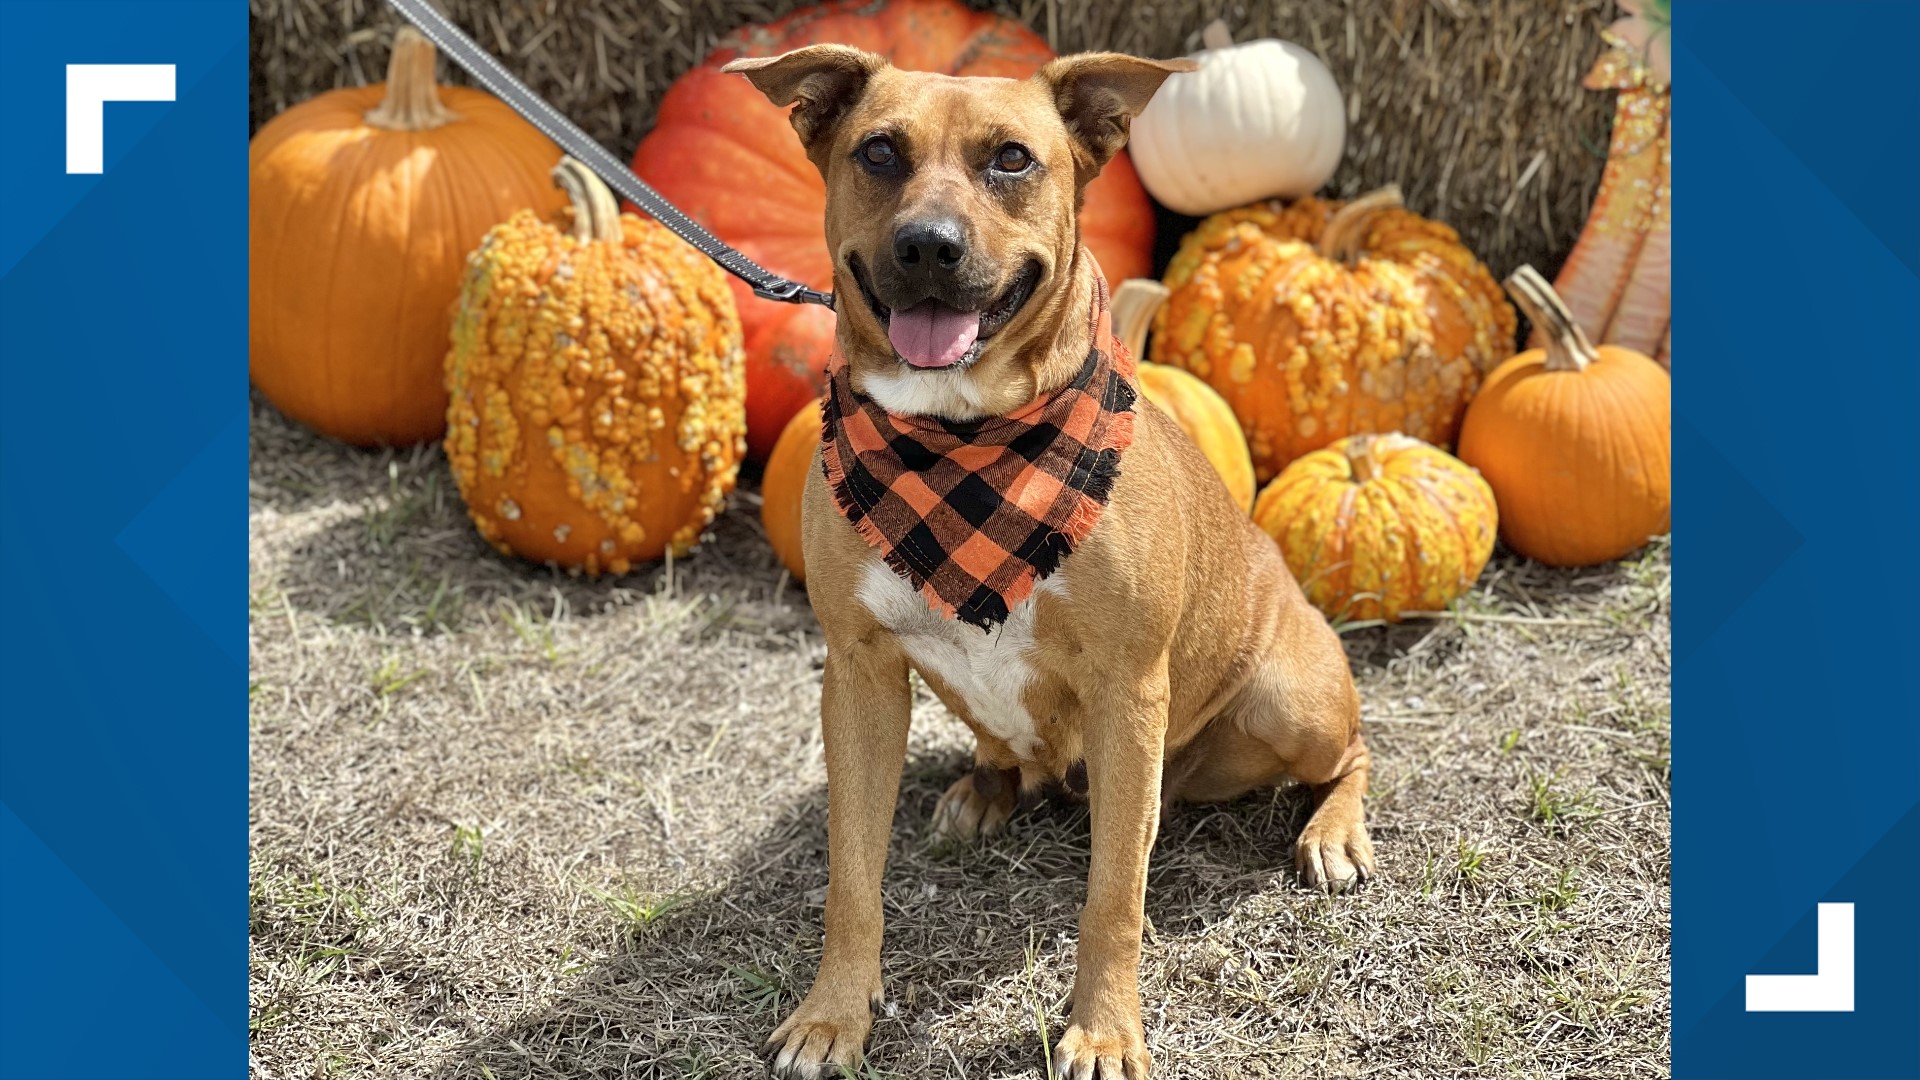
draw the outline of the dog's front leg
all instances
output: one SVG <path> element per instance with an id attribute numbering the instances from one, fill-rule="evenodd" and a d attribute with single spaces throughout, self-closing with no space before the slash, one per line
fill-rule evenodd
<path id="1" fill-rule="evenodd" d="M 825 907 L 825 941 L 819 970 L 807 997 L 770 1037 L 766 1048 L 776 1075 L 806 1079 L 838 1074 L 830 1066 L 857 1069 L 872 1022 L 872 1012 L 881 1002 L 882 877 L 906 748 L 911 700 L 905 659 L 889 636 L 876 635 L 869 639 L 830 643 L 823 676 L 822 721 L 828 788 L 829 881 Z"/>
<path id="2" fill-rule="evenodd" d="M 1168 701 L 1168 682 L 1164 660 L 1137 682 L 1105 694 L 1089 704 L 1085 741 L 1092 840 L 1086 903 L 1081 918 L 1071 1023 L 1052 1054 L 1054 1076 L 1067 1080 L 1146 1080 L 1150 1064 L 1140 1016 L 1138 981 L 1146 876 L 1159 818 L 1159 796 Z"/>

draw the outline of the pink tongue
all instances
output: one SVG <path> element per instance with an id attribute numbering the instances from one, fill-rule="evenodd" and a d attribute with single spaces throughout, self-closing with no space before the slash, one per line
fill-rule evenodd
<path id="1" fill-rule="evenodd" d="M 897 353 L 910 364 L 920 368 L 942 368 L 958 362 L 977 339 L 980 319 L 977 313 L 955 311 L 936 301 L 927 301 L 908 309 L 893 311 L 889 323 L 889 337 Z"/>

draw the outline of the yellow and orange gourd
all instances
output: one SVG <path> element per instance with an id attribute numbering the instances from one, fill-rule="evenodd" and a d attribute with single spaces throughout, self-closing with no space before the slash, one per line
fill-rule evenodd
<path id="1" fill-rule="evenodd" d="M 722 270 L 662 226 L 620 211 L 609 190 L 580 163 L 567 159 L 553 173 L 573 204 L 570 230 L 524 210 L 490 231 L 468 260 L 445 363 L 448 405 L 446 451 L 462 495 L 481 534 L 500 551 L 591 573 L 623 573 L 635 564 L 687 551 L 723 505 L 744 451 L 744 380 L 740 324 Z"/>
<path id="2" fill-rule="evenodd" d="M 1172 418 L 1208 459 L 1242 512 L 1250 510 L 1256 490 L 1252 463 L 1242 429 L 1227 402 L 1204 382 L 1181 369 L 1167 365 L 1143 362 L 1137 365 L 1137 380 L 1141 393 Z M 1131 355 L 1141 357 L 1148 327 L 1169 292 L 1160 282 L 1137 278 L 1123 281 L 1112 291 L 1111 312 L 1114 331 Z"/>
<path id="3" fill-rule="evenodd" d="M 500 101 L 479 90 L 434 84 L 435 47 L 416 31 L 405 27 L 396 34 L 386 83 L 331 91 L 289 108 L 260 129 L 249 146 L 250 375 L 263 394 L 287 415 L 333 437 L 360 444 L 406 444 L 440 436 L 448 407 L 441 374 L 452 304 L 460 285 L 463 260 L 488 230 L 521 208 L 548 215 L 567 201 L 547 177 L 561 153 L 556 145 Z"/>
<path id="4" fill-rule="evenodd" d="M 1259 495 L 1252 519 L 1277 540 L 1289 568 L 1315 606 L 1335 621 L 1398 621 L 1410 613 L 1439 611 L 1473 585 L 1490 557 L 1499 519 L 1492 490 L 1474 470 L 1437 448 L 1401 433 L 1353 435 L 1296 459 Z"/>
<path id="5" fill-rule="evenodd" d="M 1624 0 L 1618 5 L 1626 15 L 1603 34 L 1609 46 L 1582 81 L 1587 89 L 1617 91 L 1607 163 L 1588 218 L 1555 283 L 1555 291 L 1592 341 L 1636 351 L 1671 369 L 1671 251 L 1670 4 Z M 1545 349 L 1549 336 L 1537 325 L 1530 345 Z"/>
<path id="6" fill-rule="evenodd" d="M 1487 370 L 1510 353 L 1517 322 L 1494 279 L 1450 227 L 1403 210 L 1397 189 L 1386 188 L 1345 204 L 1308 197 L 1290 205 L 1265 202 L 1211 216 L 1184 239 L 1167 272 L 1170 300 L 1156 318 L 1151 359 L 1183 368 L 1205 380 L 1229 402 L 1245 431 L 1257 477 L 1264 484 L 1295 458 L 1351 434 L 1396 430 L 1437 445 L 1450 445 L 1465 407 Z"/>
<path id="7" fill-rule="evenodd" d="M 1619 558 L 1670 527 L 1671 486 L 1670 375 L 1645 354 L 1614 345 L 1594 346 L 1554 289 L 1530 266 L 1523 266 L 1508 279 L 1508 287 L 1546 341 L 1545 347 L 1525 351 L 1496 368 L 1470 407 L 1460 437 L 1459 456 L 1480 470 L 1500 501 L 1502 538 L 1520 554 L 1553 566 L 1583 566 Z"/>

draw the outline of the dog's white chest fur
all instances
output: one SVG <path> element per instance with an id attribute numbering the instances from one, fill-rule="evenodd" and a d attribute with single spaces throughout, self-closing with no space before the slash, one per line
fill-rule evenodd
<path id="1" fill-rule="evenodd" d="M 1042 591 L 1063 591 L 1062 575 L 1058 572 L 1039 584 L 1034 594 L 1013 608 L 1006 621 L 989 631 L 938 615 L 908 581 L 877 560 L 867 567 L 856 594 L 877 620 L 895 634 L 915 666 L 936 677 L 964 700 L 974 721 L 1008 744 L 1021 758 L 1032 758 L 1040 742 L 1023 697 L 1035 674 L 1028 657 L 1034 643 L 1035 600 Z"/>

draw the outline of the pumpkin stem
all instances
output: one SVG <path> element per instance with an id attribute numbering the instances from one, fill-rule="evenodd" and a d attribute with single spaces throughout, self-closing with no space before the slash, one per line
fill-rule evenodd
<path id="1" fill-rule="evenodd" d="M 1233 43 L 1232 35 L 1224 20 L 1216 19 L 1209 24 L 1202 32 L 1201 38 L 1204 49 L 1213 50 L 1229 48 Z"/>
<path id="2" fill-rule="evenodd" d="M 1170 295 L 1168 288 L 1160 282 L 1145 277 L 1124 280 L 1113 294 L 1110 301 L 1110 311 L 1114 331 L 1130 355 L 1137 359 L 1142 359 L 1146 335 L 1154 316 Z"/>
<path id="3" fill-rule="evenodd" d="M 1551 371 L 1582 371 L 1597 358 L 1597 351 L 1562 299 L 1541 274 L 1529 264 L 1523 264 L 1506 281 L 1504 285 L 1516 304 L 1540 332 L 1546 343 L 1545 369 Z"/>
<path id="4" fill-rule="evenodd" d="M 1401 208 L 1404 202 L 1398 185 L 1390 184 L 1352 200 L 1335 212 L 1323 231 L 1318 244 L 1319 253 L 1326 258 L 1351 266 L 1356 260 L 1375 218 L 1382 211 Z"/>
<path id="5" fill-rule="evenodd" d="M 399 131 L 424 131 L 456 121 L 460 117 L 441 102 L 435 77 L 436 48 L 423 34 L 411 27 L 402 27 L 396 33 L 388 67 L 385 95 L 379 105 L 363 114 L 365 122 L 374 127 Z"/>
<path id="6" fill-rule="evenodd" d="M 1378 464 L 1373 454 L 1375 442 L 1378 436 L 1371 434 L 1362 434 L 1348 438 L 1345 453 L 1350 466 L 1353 482 L 1363 484 L 1374 478 L 1377 472 Z"/>
<path id="7" fill-rule="evenodd" d="M 605 183 L 586 166 L 570 156 L 564 156 L 551 172 L 556 185 L 566 192 L 572 203 L 573 221 L 572 236 L 582 243 L 593 241 L 618 241 L 623 237 L 619 205 Z"/>

